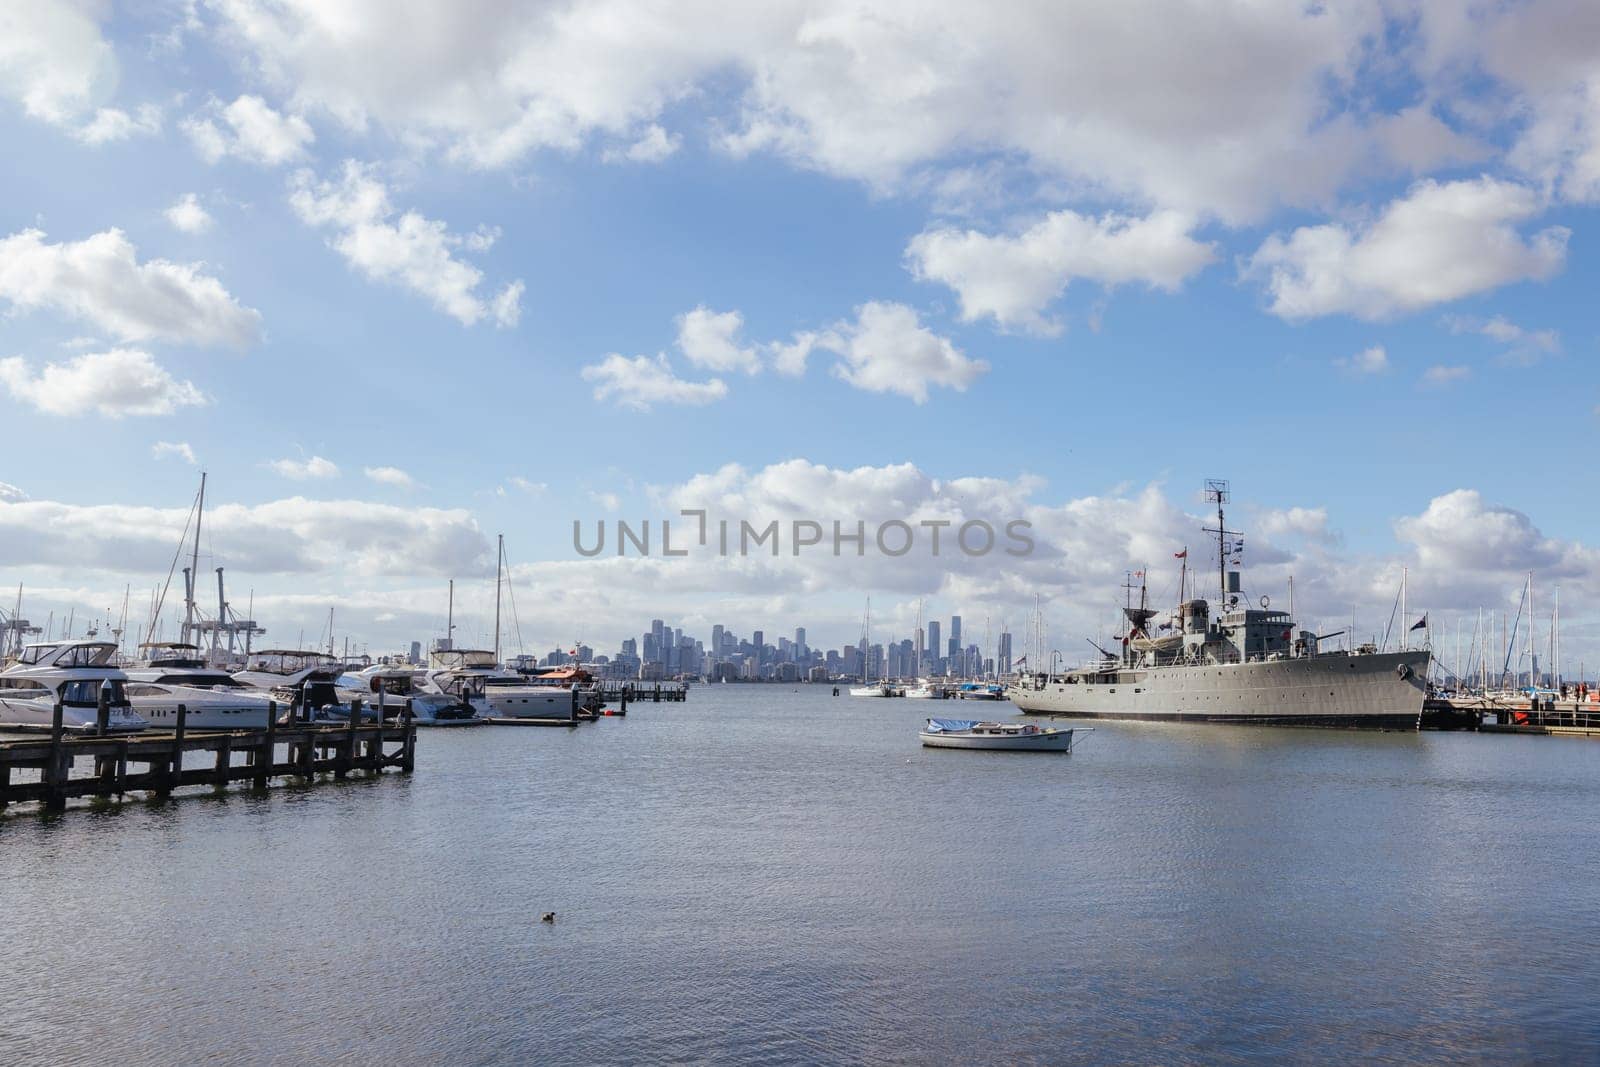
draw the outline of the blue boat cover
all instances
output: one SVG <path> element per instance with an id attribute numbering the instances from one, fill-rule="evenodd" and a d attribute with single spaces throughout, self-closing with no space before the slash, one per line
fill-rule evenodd
<path id="1" fill-rule="evenodd" d="M 978 724 L 979 720 L 960 720 L 940 718 L 928 718 L 927 732 L 933 733 L 954 732 L 961 732 L 970 730 Z"/>

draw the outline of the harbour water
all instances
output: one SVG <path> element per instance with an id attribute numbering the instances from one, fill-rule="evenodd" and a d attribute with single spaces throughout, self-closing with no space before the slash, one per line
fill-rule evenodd
<path id="1" fill-rule="evenodd" d="M 1100 723 L 1071 756 L 921 750 L 915 728 L 926 714 L 1005 714 L 1010 708 L 832 697 L 827 687 L 726 686 L 696 688 L 686 704 L 634 705 L 629 716 L 572 729 L 435 731 L 420 739 L 417 773 L 364 780 L 0 818 L 1 1061 L 135 1064 L 183 1061 L 920 1063 L 1474 1061 L 1594 1062 L 1599 1053 L 1600 835 L 1600 744 L 1549 738 Z"/>

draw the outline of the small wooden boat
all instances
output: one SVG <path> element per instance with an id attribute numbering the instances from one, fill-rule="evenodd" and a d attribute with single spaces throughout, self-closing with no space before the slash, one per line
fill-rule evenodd
<path id="1" fill-rule="evenodd" d="M 1041 727 L 1025 722 L 993 722 L 929 718 L 919 735 L 923 746 L 933 747 L 993 750 L 1071 752 L 1074 729 L 1059 730 L 1052 727 Z"/>

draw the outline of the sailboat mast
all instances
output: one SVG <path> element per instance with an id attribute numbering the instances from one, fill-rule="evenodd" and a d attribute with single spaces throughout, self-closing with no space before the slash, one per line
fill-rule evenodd
<path id="1" fill-rule="evenodd" d="M 197 501 L 194 542 L 192 551 L 190 577 L 186 584 L 186 610 L 181 640 L 185 643 L 189 643 L 195 610 L 194 585 L 198 575 L 198 558 L 207 474 L 203 471 Z"/>
<path id="2" fill-rule="evenodd" d="M 1536 642 L 1533 581 L 1533 572 L 1529 571 L 1527 586 L 1527 608 L 1529 620 L 1528 650 L 1529 660 L 1529 680 L 1530 688 L 1536 689 L 1538 685 L 1536 665 Z"/>
<path id="3" fill-rule="evenodd" d="M 503 550 L 503 535 L 497 535 L 497 566 L 495 608 L 494 653 L 496 666 L 500 663 L 501 640 L 500 625 L 501 597 Z"/>
<path id="4" fill-rule="evenodd" d="M 1560 649 L 1558 637 L 1559 619 L 1559 587 L 1555 586 L 1553 590 L 1553 601 L 1552 624 L 1549 637 L 1550 651 L 1550 664 L 1552 672 L 1552 687 L 1559 690 L 1561 681 L 1560 672 Z"/>

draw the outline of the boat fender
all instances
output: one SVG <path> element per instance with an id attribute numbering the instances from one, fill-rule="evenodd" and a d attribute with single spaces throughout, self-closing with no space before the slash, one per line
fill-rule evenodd
<path id="1" fill-rule="evenodd" d="M 376 693 L 380 690 L 381 684 L 380 679 L 374 675 L 369 684 L 371 692 Z"/>

